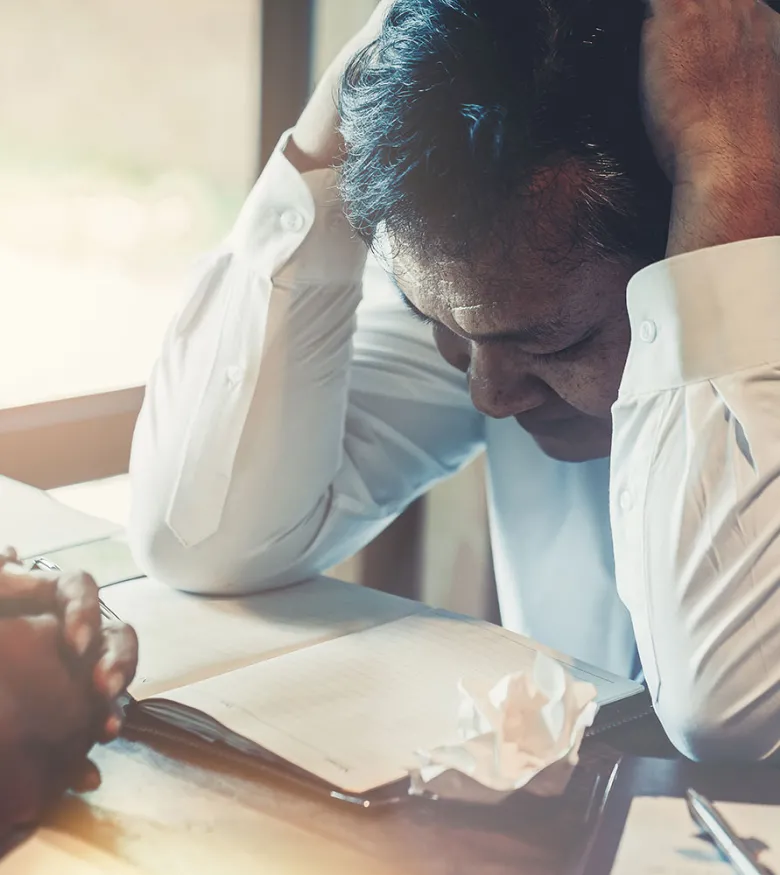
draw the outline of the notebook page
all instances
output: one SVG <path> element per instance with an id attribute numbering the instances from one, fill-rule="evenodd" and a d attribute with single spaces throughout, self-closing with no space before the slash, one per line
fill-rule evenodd
<path id="1" fill-rule="evenodd" d="M 54 499 L 45 492 L 5 477 L 0 477 L 0 529 L 3 544 L 12 544 L 22 558 L 29 558 L 55 550 L 108 538 L 121 532 L 121 526 L 81 512 Z"/>
<path id="2" fill-rule="evenodd" d="M 86 570 L 96 581 L 99 588 L 130 580 L 136 579 L 144 576 L 134 561 L 129 546 L 122 535 L 54 551 L 46 551 L 45 558 L 58 566 L 64 571 Z"/>
<path id="3" fill-rule="evenodd" d="M 330 783 L 351 792 L 363 792 L 401 778 L 416 764 L 415 751 L 457 741 L 458 680 L 463 679 L 492 684 L 509 672 L 532 668 L 538 648 L 530 641 L 477 620 L 431 610 L 303 650 L 169 693 L 164 698 L 207 713 L 227 728 Z M 618 679 L 573 666 L 573 674 L 598 683 L 601 699 L 614 697 Z M 635 692 L 638 686 L 625 681 L 625 692 Z"/>
<path id="4" fill-rule="evenodd" d="M 159 695 L 169 689 L 189 684 L 316 643 L 392 620 L 423 609 L 418 603 L 354 585 L 326 578 L 319 578 L 308 582 L 243 598 L 212 598 L 183 593 L 151 579 L 132 580 L 102 588 L 101 599 L 118 617 L 134 626 L 139 638 L 139 666 L 129 693 L 138 700 Z"/>

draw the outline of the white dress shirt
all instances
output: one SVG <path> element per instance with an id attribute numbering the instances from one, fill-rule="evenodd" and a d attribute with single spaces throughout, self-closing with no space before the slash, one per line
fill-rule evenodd
<path id="1" fill-rule="evenodd" d="M 170 329 L 148 387 L 134 442 L 131 466 L 134 495 L 130 539 L 143 570 L 175 586 L 195 592 L 242 593 L 299 580 L 323 571 L 362 548 L 419 495 L 486 449 L 490 479 L 490 520 L 502 620 L 507 627 L 622 675 L 636 675 L 640 663 L 664 726 L 680 749 L 693 756 L 768 757 L 780 739 L 780 238 L 753 240 L 684 255 L 646 268 L 630 281 L 628 298 L 633 340 L 614 416 L 613 459 L 576 464 L 558 462 L 546 457 L 513 420 L 486 420 L 470 404 L 465 378 L 440 358 L 428 327 L 411 317 L 375 261 L 366 269 L 366 249 L 345 223 L 332 170 L 299 174 L 277 149 L 223 247 L 201 267 L 188 301 Z"/>

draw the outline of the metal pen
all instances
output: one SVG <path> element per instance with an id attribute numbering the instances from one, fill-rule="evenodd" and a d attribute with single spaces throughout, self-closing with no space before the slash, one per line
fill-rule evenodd
<path id="1" fill-rule="evenodd" d="M 686 795 L 687 806 L 692 820 L 711 840 L 734 870 L 741 875 L 765 875 L 765 871 L 759 865 L 743 841 L 708 799 L 692 789 L 688 789 Z"/>
<path id="2" fill-rule="evenodd" d="M 30 569 L 31 571 L 42 570 L 57 572 L 62 571 L 62 568 L 44 557 L 38 557 L 33 560 Z M 99 605 L 102 618 L 112 622 L 121 622 L 120 618 L 100 599 Z"/>

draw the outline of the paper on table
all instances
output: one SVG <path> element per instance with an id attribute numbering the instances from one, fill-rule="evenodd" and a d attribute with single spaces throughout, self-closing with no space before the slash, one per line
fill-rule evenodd
<path id="1" fill-rule="evenodd" d="M 139 666 L 130 692 L 137 700 L 159 695 L 168 690 L 212 677 L 319 642 L 395 619 L 424 608 L 417 603 L 332 579 L 321 578 L 304 583 L 244 598 L 210 598 L 182 593 L 151 579 L 132 580 L 101 589 L 101 600 L 122 620 L 134 626 L 139 638 Z"/>
<path id="2" fill-rule="evenodd" d="M 611 875 L 731 875 L 732 870 L 711 843 L 699 837 L 699 831 L 692 821 L 684 799 L 663 797 L 653 798 L 639 797 L 633 800 Z M 780 806 L 766 806 L 716 802 L 717 809 L 741 837 L 746 840 L 754 839 L 768 847 L 758 857 L 760 863 L 780 874 Z"/>
<path id="3" fill-rule="evenodd" d="M 28 558 L 44 553 L 113 536 L 121 531 L 121 526 L 81 512 L 59 502 L 41 490 L 8 478 L 0 477 L 0 538 L 3 544 L 13 545 L 21 557 Z"/>
<path id="4" fill-rule="evenodd" d="M 117 583 L 140 578 L 144 576 L 133 559 L 129 546 L 122 534 L 115 537 L 107 538 L 57 550 L 45 550 L 45 557 L 65 571 L 86 570 L 93 576 L 101 589 Z"/>
<path id="5" fill-rule="evenodd" d="M 492 684 L 507 674 L 532 667 L 539 648 L 527 640 L 481 621 L 424 608 L 420 613 L 227 674 L 166 693 L 165 698 L 210 715 L 225 727 L 330 783 L 356 794 L 404 778 L 418 763 L 415 752 L 458 742 L 459 683 Z M 609 701 L 633 686 L 605 673 L 603 677 L 568 660 L 568 668 L 578 679 L 592 682 L 597 688 L 600 702 Z"/>
<path id="6" fill-rule="evenodd" d="M 410 793 L 496 804 L 515 791 L 523 788 L 538 795 L 557 796 L 563 793 L 578 761 L 578 753 L 586 729 L 591 726 L 596 713 L 596 689 L 592 684 L 575 680 L 565 667 L 545 654 L 538 653 L 531 669 L 507 675 L 493 686 L 472 687 L 461 681 L 461 704 L 459 716 L 459 743 L 420 753 L 421 766 L 412 772 Z"/>

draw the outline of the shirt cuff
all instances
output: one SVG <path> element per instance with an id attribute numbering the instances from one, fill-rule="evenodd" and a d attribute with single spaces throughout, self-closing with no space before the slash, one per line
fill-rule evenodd
<path id="1" fill-rule="evenodd" d="M 620 390 L 620 398 L 659 392 L 715 378 L 780 360 L 780 237 L 768 237 L 737 242 L 688 253 L 648 266 L 636 274 L 628 285 L 627 299 L 632 341 Z"/>
<path id="2" fill-rule="evenodd" d="M 285 156 L 284 149 L 292 132 L 287 132 L 281 139 L 245 203 L 227 242 L 233 251 L 249 260 L 255 268 L 275 279 L 283 273 L 296 282 L 354 279 L 360 276 L 365 262 L 366 248 L 353 232 L 346 217 L 338 189 L 338 172 L 332 169 L 315 170 L 301 174 Z"/>

